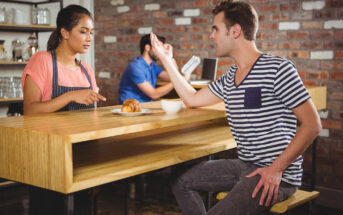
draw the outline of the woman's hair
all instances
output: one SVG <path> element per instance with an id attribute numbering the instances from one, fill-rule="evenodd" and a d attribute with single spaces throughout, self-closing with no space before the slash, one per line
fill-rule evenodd
<path id="1" fill-rule="evenodd" d="M 224 12 L 225 18 L 225 23 L 228 30 L 233 26 L 233 25 L 238 24 L 240 25 L 244 34 L 244 38 L 251 41 L 256 39 L 256 35 L 258 28 L 258 19 L 257 14 L 253 7 L 249 4 L 244 2 L 233 2 L 233 0 L 225 0 L 227 1 L 223 1 L 217 6 L 212 11 L 214 15 L 216 15 L 221 12 Z"/>
<path id="2" fill-rule="evenodd" d="M 92 16 L 90 12 L 85 8 L 79 5 L 70 5 L 61 9 L 59 12 L 57 16 L 56 23 L 57 27 L 51 34 L 49 39 L 47 43 L 47 50 L 52 50 L 57 48 L 61 41 L 62 37 L 61 33 L 61 29 L 63 28 L 68 31 L 70 31 L 78 24 L 80 19 L 84 16 L 88 16 L 92 19 Z"/>

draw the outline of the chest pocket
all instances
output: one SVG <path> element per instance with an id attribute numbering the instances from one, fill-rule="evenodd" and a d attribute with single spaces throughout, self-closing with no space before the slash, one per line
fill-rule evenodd
<path id="1" fill-rule="evenodd" d="M 244 107 L 248 109 L 250 109 L 261 108 L 262 104 L 261 99 L 261 88 L 248 88 L 245 90 L 244 101 Z"/>

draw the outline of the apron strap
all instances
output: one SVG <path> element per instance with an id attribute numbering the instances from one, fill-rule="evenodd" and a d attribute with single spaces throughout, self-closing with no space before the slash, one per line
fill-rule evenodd
<path id="1" fill-rule="evenodd" d="M 57 63 L 57 59 L 55 49 L 51 50 L 51 51 L 53 66 L 53 73 L 52 86 L 53 90 L 52 94 L 52 98 L 54 98 L 58 96 L 57 88 L 58 84 L 58 74 Z"/>
<path id="2" fill-rule="evenodd" d="M 78 63 L 86 76 L 88 80 L 90 85 L 90 89 L 93 90 L 93 88 L 92 84 L 91 79 L 87 71 L 81 63 L 81 61 L 78 62 Z"/>

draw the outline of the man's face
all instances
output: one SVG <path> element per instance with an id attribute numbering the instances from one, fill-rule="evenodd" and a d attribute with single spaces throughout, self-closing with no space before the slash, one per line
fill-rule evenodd
<path id="1" fill-rule="evenodd" d="M 152 61 L 156 62 L 158 58 L 157 57 L 153 51 L 152 47 L 150 45 L 150 50 L 148 52 L 149 56 L 152 60 Z"/>
<path id="2" fill-rule="evenodd" d="M 224 12 L 219 12 L 214 18 L 212 28 L 212 32 L 210 35 L 210 39 L 214 42 L 216 51 L 218 57 L 229 57 L 231 52 L 233 48 L 233 39 L 231 34 L 230 36 L 229 28 L 228 30 L 224 21 L 225 19 Z"/>

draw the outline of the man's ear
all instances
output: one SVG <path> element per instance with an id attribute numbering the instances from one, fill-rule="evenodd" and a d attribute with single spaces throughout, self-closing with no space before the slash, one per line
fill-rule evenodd
<path id="1" fill-rule="evenodd" d="M 64 39 L 69 39 L 69 30 L 68 32 L 65 28 L 61 28 L 61 34 Z"/>
<path id="2" fill-rule="evenodd" d="M 236 24 L 230 29 L 232 29 L 233 37 L 236 39 L 242 34 L 242 30 L 240 25 Z"/>
<path id="3" fill-rule="evenodd" d="M 151 48 L 152 47 L 148 44 L 145 45 L 145 49 L 148 53 L 149 52 Z"/>

